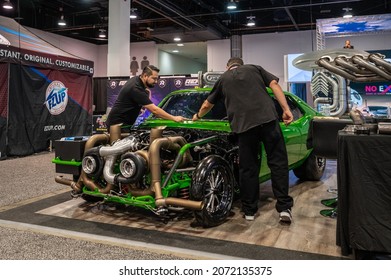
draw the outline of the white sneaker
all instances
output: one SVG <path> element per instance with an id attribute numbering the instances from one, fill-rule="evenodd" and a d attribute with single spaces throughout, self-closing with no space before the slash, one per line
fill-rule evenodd
<path id="1" fill-rule="evenodd" d="M 292 221 L 292 214 L 290 209 L 285 209 L 287 210 L 283 210 L 279 215 L 281 224 L 282 223 L 285 223 L 290 224 Z"/>
<path id="2" fill-rule="evenodd" d="M 253 215 L 246 215 L 244 216 L 247 221 L 254 221 L 255 220 L 255 216 Z"/>

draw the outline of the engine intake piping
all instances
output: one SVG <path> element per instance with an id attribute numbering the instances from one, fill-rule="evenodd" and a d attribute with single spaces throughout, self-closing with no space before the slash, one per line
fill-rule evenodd
<path id="1" fill-rule="evenodd" d="M 144 144 L 139 143 L 136 137 L 128 134 L 121 134 L 118 126 L 112 126 L 110 129 L 111 134 L 95 135 L 90 138 L 86 143 L 85 152 L 82 163 L 82 171 L 79 180 L 76 182 L 59 177 L 56 178 L 56 182 L 68 185 L 76 192 L 81 193 L 83 185 L 93 192 L 98 192 L 104 194 L 109 194 L 120 184 L 126 186 L 132 195 L 137 196 L 151 195 L 155 197 L 155 204 L 158 208 L 168 206 L 184 207 L 195 210 L 201 210 L 203 206 L 203 201 L 193 201 L 186 198 L 169 197 L 165 198 L 162 193 L 161 178 L 162 161 L 160 155 L 162 149 L 178 153 L 176 163 L 172 168 L 178 168 L 187 167 L 192 160 L 190 150 L 186 148 L 182 149 L 187 143 L 185 139 L 181 136 L 167 137 L 163 137 L 163 131 L 165 127 L 159 127 L 151 129 L 150 139 L 150 143 L 148 151 L 142 149 Z M 151 175 L 151 181 L 150 186 L 146 189 L 140 189 L 136 187 L 148 171 Z M 119 157 L 121 157 L 119 163 L 120 174 L 116 173 L 115 167 Z M 102 183 L 97 179 L 103 175 L 106 183 Z"/>
<path id="2" fill-rule="evenodd" d="M 160 151 L 162 148 L 175 150 L 178 145 L 181 147 L 186 144 L 185 138 L 178 136 L 173 137 L 161 138 L 156 139 L 152 142 L 149 150 L 150 160 L 151 178 L 152 176 L 151 185 L 152 188 L 155 193 L 155 200 L 156 206 L 172 206 L 185 207 L 191 209 L 198 210 L 202 209 L 203 205 L 202 201 L 193 201 L 185 199 L 177 198 L 164 198 L 162 194 L 161 187 L 161 174 Z M 187 161 L 186 160 L 191 158 L 189 150 L 185 153 L 189 155 L 183 157 L 183 160 Z"/>

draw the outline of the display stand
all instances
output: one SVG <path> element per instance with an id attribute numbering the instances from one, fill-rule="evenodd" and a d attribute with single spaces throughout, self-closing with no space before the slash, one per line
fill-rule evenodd
<path id="1" fill-rule="evenodd" d="M 391 189 L 390 185 L 391 179 L 391 135 L 381 135 L 377 134 L 365 135 L 361 135 L 340 131 L 338 135 L 338 207 L 337 230 L 337 243 L 341 248 L 342 255 L 349 255 L 353 251 L 362 256 L 366 254 L 367 256 L 379 254 L 386 255 L 391 255 Z"/>

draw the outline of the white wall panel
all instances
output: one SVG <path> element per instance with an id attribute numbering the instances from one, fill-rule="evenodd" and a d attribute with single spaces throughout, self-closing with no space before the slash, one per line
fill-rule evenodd
<path id="1" fill-rule="evenodd" d="M 207 57 L 208 65 L 207 67 L 208 71 L 225 71 L 226 69 L 226 64 L 231 55 L 230 46 L 230 42 L 229 38 L 224 40 L 220 40 L 208 41 L 207 44 Z"/>
<path id="2" fill-rule="evenodd" d="M 284 79 L 284 55 L 294 53 L 300 53 L 311 52 L 315 38 L 312 37 L 313 31 L 298 31 L 296 32 L 275 33 L 248 35 L 242 36 L 243 56 L 244 63 L 261 65 L 265 69 L 270 72 L 279 77 L 281 86 L 286 90 L 286 82 Z"/>
<path id="3" fill-rule="evenodd" d="M 197 74 L 199 70 L 205 72 L 207 68 L 206 64 L 197 62 L 182 56 L 173 54 L 163 51 L 158 52 L 159 61 L 160 75 L 169 75 L 192 74 Z"/>

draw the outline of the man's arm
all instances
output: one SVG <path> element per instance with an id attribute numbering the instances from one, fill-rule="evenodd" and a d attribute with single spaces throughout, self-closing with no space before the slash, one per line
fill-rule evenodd
<path id="1" fill-rule="evenodd" d="M 285 124 L 285 125 L 289 125 L 293 120 L 293 116 L 291 112 L 288 104 L 286 100 L 285 94 L 283 93 L 282 89 L 276 80 L 272 80 L 270 83 L 269 87 L 271 88 L 273 92 L 283 111 L 283 113 L 282 118 Z"/>
<path id="2" fill-rule="evenodd" d="M 180 116 L 174 116 L 168 113 L 154 104 L 153 103 L 151 104 L 145 105 L 144 108 L 145 108 L 151 112 L 153 114 L 158 117 L 169 120 L 172 120 L 176 122 L 182 122 L 186 119 L 184 117 Z"/>
<path id="3" fill-rule="evenodd" d="M 195 121 L 199 120 L 200 119 L 204 116 L 213 108 L 214 104 L 211 103 L 207 100 L 205 100 L 202 105 L 198 113 L 194 114 L 192 120 Z"/>
<path id="4" fill-rule="evenodd" d="M 199 110 L 198 113 L 194 114 L 192 120 L 196 121 L 200 119 L 208 113 L 214 106 L 214 105 L 221 96 L 222 91 L 221 86 L 222 81 L 220 77 L 216 82 L 208 96 L 208 98 L 204 101 Z"/>

